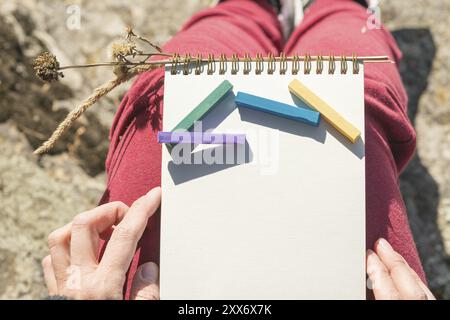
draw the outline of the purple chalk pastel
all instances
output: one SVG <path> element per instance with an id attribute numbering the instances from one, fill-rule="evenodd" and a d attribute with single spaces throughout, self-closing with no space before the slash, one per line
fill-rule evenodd
<path id="1" fill-rule="evenodd" d="M 181 143 L 198 144 L 245 144 L 246 138 L 245 134 L 221 134 L 213 133 L 191 132 L 158 132 L 158 143 L 165 144 L 177 144 Z"/>

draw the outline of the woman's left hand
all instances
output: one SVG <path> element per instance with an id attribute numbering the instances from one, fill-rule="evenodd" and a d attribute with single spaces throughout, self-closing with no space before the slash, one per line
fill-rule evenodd
<path id="1" fill-rule="evenodd" d="M 400 254 L 396 252 L 388 242 L 384 239 L 379 239 L 374 246 L 375 251 L 368 250 L 367 255 L 367 273 L 371 282 L 374 295 L 376 300 L 435 300 L 435 298 L 428 288 Z"/>

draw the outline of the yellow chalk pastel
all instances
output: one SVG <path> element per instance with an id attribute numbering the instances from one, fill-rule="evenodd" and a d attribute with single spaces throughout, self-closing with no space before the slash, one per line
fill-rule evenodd
<path id="1" fill-rule="evenodd" d="M 319 112 L 327 122 L 328 122 L 343 135 L 353 143 L 357 141 L 361 134 L 361 132 L 325 102 L 304 85 L 300 81 L 296 79 L 289 84 L 289 88 L 290 92 L 305 102 L 309 106 Z"/>

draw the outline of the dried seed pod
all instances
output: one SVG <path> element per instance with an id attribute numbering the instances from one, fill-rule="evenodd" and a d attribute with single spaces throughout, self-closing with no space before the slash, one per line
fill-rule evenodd
<path id="1" fill-rule="evenodd" d="M 129 69 L 127 65 L 122 63 L 119 63 L 119 64 L 113 67 L 113 73 L 118 77 L 122 77 L 126 75 L 128 73 Z"/>
<path id="2" fill-rule="evenodd" d="M 113 43 L 112 46 L 112 54 L 115 59 L 121 62 L 123 58 L 129 56 L 134 56 L 136 52 L 136 46 L 133 42 L 129 42 L 127 43 Z"/>
<path id="3" fill-rule="evenodd" d="M 64 77 L 63 73 L 59 71 L 60 65 L 56 58 L 56 56 L 49 52 L 44 52 L 37 57 L 34 62 L 34 69 L 38 77 L 43 81 L 48 82 L 57 81 L 60 77 Z"/>

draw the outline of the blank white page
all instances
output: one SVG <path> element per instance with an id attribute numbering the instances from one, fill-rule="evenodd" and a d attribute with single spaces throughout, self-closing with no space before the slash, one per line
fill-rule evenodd
<path id="1" fill-rule="evenodd" d="M 170 131 L 196 106 L 226 78 L 234 85 L 233 91 L 207 115 L 203 122 L 203 130 L 210 129 L 217 133 L 247 133 L 247 161 L 242 164 L 175 164 L 167 149 L 163 147 L 162 168 L 162 186 L 160 282 L 162 299 L 365 299 L 366 291 L 365 260 L 365 168 L 364 127 L 364 71 L 361 63 L 359 74 L 353 74 L 350 62 L 347 74 L 341 74 L 338 67 L 334 75 L 328 74 L 328 65 L 325 61 L 323 74 L 318 75 L 313 61 L 311 74 L 291 74 L 290 67 L 286 75 L 280 75 L 278 63 L 274 74 L 269 75 L 265 69 L 261 75 L 254 74 L 255 63 L 249 76 L 244 74 L 242 62 L 237 75 L 231 75 L 231 63 L 227 64 L 226 74 L 220 75 L 218 70 L 211 76 L 205 70 L 199 75 L 183 75 L 180 69 L 175 76 L 166 68 L 163 125 L 164 131 Z M 301 81 L 360 130 L 363 134 L 356 144 L 350 143 L 322 118 L 319 128 L 260 112 L 236 108 L 233 95 L 240 91 L 294 105 L 299 103 L 289 92 L 288 85 L 295 77 Z M 193 150 L 198 155 L 211 155 L 211 148 L 227 153 L 222 146 L 204 145 Z"/>

